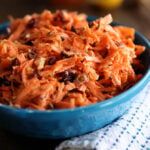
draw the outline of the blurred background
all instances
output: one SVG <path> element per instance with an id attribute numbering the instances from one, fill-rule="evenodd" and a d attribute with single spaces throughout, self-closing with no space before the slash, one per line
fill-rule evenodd
<path id="1" fill-rule="evenodd" d="M 1 23 L 7 20 L 9 14 L 15 17 L 21 17 L 25 15 L 26 14 L 30 14 L 34 12 L 40 12 L 45 9 L 50 9 L 48 10 L 54 11 L 57 9 L 64 9 L 82 12 L 86 13 L 87 15 L 102 16 L 107 15 L 105 14 L 111 13 L 114 19 L 114 21 L 127 25 L 135 27 L 135 28 L 146 36 L 150 39 L 150 0 L 0 0 L 0 23 Z"/>

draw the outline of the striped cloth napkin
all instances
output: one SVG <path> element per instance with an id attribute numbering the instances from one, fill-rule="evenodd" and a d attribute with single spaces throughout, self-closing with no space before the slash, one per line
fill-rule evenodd
<path id="1" fill-rule="evenodd" d="M 148 83 L 148 84 L 140 94 L 139 95 L 135 97 L 135 101 L 132 105 L 128 112 L 116 121 L 111 124 L 104 127 L 95 132 L 78 137 L 73 138 L 69 140 L 67 140 L 61 143 L 56 149 L 57 150 L 150 150 L 150 83 Z"/>

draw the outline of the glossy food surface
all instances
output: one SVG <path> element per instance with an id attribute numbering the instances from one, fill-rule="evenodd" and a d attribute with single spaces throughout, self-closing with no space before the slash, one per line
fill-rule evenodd
<path id="1" fill-rule="evenodd" d="M 0 105 L 0 127 L 15 133 L 27 136 L 39 138 L 62 139 L 80 135 L 91 132 L 104 126 L 111 122 L 115 119 L 121 116 L 130 106 L 134 100 L 133 98 L 140 92 L 149 81 L 150 75 L 150 45 L 148 40 L 140 34 L 136 32 L 135 37 L 135 43 L 140 44 L 145 46 L 146 48 L 145 52 L 142 54 L 141 58 L 146 68 L 146 70 L 142 79 L 132 87 L 126 91 L 113 98 L 94 104 L 85 107 L 81 107 L 73 109 L 56 110 L 50 111 L 43 111 L 24 109 L 15 108 L 7 105 Z M 6 24 L 0 26 L 4 27 L 0 29 L 1 32 L 6 31 Z M 94 17 L 89 17 L 90 22 Z"/>
<path id="2" fill-rule="evenodd" d="M 12 19 L 5 35 L 1 36 L 0 47 L 0 99 L 0 103 L 20 108 L 30 109 L 45 110 L 62 109 L 80 107 L 103 101 L 119 94 L 131 87 L 142 78 L 145 68 L 140 58 L 141 54 L 145 51 L 145 47 L 139 44 L 134 44 L 135 34 L 135 30 L 132 28 L 121 26 L 114 27 L 109 24 L 113 21 L 111 15 L 99 18 L 93 21 L 87 21 L 87 16 L 84 14 L 79 14 L 75 12 L 57 11 L 54 14 L 47 10 L 46 10 L 39 14 L 27 15 L 23 18 L 17 19 Z"/>

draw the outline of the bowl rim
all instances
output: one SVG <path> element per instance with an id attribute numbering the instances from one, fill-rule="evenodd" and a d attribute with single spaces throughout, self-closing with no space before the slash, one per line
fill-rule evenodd
<path id="1" fill-rule="evenodd" d="M 93 109 L 93 108 L 98 107 L 100 108 L 98 109 L 102 109 L 113 105 L 120 104 L 124 102 L 124 96 L 125 97 L 132 94 L 136 91 L 140 91 L 139 88 L 141 88 L 143 89 L 150 80 L 150 63 L 148 67 L 148 68 L 145 73 L 143 77 L 138 82 L 128 89 L 117 95 L 111 98 L 92 104 L 85 106 L 78 107 L 74 108 L 64 109 L 44 110 L 29 109 L 19 108 L 14 107 L 9 105 L 1 104 L 0 105 L 0 109 L 5 109 L 22 113 L 37 114 L 56 114 L 72 112 L 76 112 L 80 111 L 82 112 Z M 135 34 L 135 36 L 137 36 L 141 38 L 145 43 L 146 45 L 146 49 L 150 49 L 150 41 L 144 36 L 140 33 L 136 31 Z M 0 24 L 0 31 L 6 30 L 9 24 L 10 23 L 7 22 Z M 98 17 L 92 16 L 90 16 L 88 17 L 90 21 L 93 20 L 94 20 Z M 114 22 L 112 24 L 117 26 L 121 24 Z M 127 100 L 125 100 L 125 101 L 129 101 Z M 128 26 L 127 24 L 126 26 Z"/>

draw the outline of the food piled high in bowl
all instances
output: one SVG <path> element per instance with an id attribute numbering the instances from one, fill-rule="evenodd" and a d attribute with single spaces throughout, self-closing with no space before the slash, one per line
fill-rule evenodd
<path id="1" fill-rule="evenodd" d="M 149 42 L 132 28 L 123 26 L 111 26 L 112 20 L 111 15 L 93 20 L 88 21 L 86 14 L 79 14 L 75 12 L 57 11 L 54 14 L 46 10 L 39 14 L 27 15 L 23 18 L 15 19 L 10 19 L 10 24 L 7 28 L 7 33 L 1 35 L 0 42 L 0 106 L 1 126 L 14 132 L 30 136 L 52 138 L 64 138 L 82 134 L 95 130 L 105 125 L 121 115 L 129 108 L 134 96 L 139 92 L 148 81 L 149 73 L 149 50 L 144 48 L 149 48 Z M 20 127 L 16 128 L 17 123 L 20 123 Z M 6 31 L 6 27 L 0 30 Z M 11 126 L 6 123 L 9 121 Z M 24 128 L 27 132 L 23 131 Z M 35 127 L 33 130 L 33 124 Z"/>

